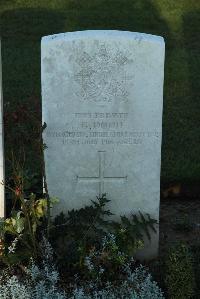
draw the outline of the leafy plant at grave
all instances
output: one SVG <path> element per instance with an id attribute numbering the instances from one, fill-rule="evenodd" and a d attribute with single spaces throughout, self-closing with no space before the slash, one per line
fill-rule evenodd
<path id="1" fill-rule="evenodd" d="M 171 249 L 168 256 L 166 263 L 166 276 L 165 281 L 168 292 L 171 299 L 187 299 L 192 298 L 195 292 L 195 276 L 193 266 L 193 259 L 191 253 L 189 249 L 185 244 L 181 243 Z"/>
<path id="2" fill-rule="evenodd" d="M 114 220 L 111 224 L 111 229 L 114 233 L 116 236 L 116 240 L 122 250 L 128 254 L 131 255 L 138 249 L 143 247 L 143 235 L 145 234 L 150 242 L 151 238 L 150 231 L 156 232 L 155 226 L 157 223 L 157 221 L 151 218 L 149 214 L 146 214 L 146 218 L 141 212 L 139 212 L 139 216 L 132 214 L 129 218 L 125 216 L 121 216 L 121 221 L 119 222 L 114 222 Z"/>
<path id="3" fill-rule="evenodd" d="M 20 163 L 20 162 L 13 158 L 13 173 L 11 178 L 6 186 L 13 194 L 13 199 L 12 206 L 10 214 L 6 219 L 1 221 L 0 233 L 4 243 L 4 251 L 1 257 L 5 262 L 10 263 L 16 263 L 32 256 L 36 257 L 38 254 L 38 248 L 39 228 L 43 226 L 46 220 L 47 210 L 48 203 L 46 198 L 37 198 L 35 194 L 32 193 L 28 195 L 25 193 L 25 189 L 29 184 L 29 178 L 24 170 L 24 163 Z"/>
<path id="4" fill-rule="evenodd" d="M 67 215 L 61 214 L 55 218 L 52 226 L 50 232 L 50 239 L 52 244 L 55 249 L 57 257 L 58 264 L 64 268 L 63 265 L 68 269 L 72 268 L 76 271 L 77 267 L 83 267 L 85 257 L 87 253 L 93 246 L 97 246 L 104 235 L 107 228 L 109 224 L 104 218 L 108 216 L 112 215 L 110 211 L 105 209 L 105 205 L 110 201 L 104 196 L 101 198 L 97 198 L 97 202 L 93 201 L 91 205 L 80 209 L 81 210 L 73 210 L 69 211 Z"/>
<path id="5" fill-rule="evenodd" d="M 20 154 L 17 159 L 15 158 L 13 152 L 11 157 L 12 171 L 11 177 L 6 181 L 5 185 L 12 195 L 12 205 L 10 215 L 6 219 L 1 221 L 0 231 L 1 239 L 3 239 L 4 249 L 1 253 L 1 256 L 5 263 L 16 263 L 32 256 L 36 258 L 39 253 L 38 241 L 40 237 L 40 230 L 45 228 L 45 231 L 48 235 L 50 223 L 50 209 L 55 201 L 54 199 L 50 199 L 46 182 L 44 156 L 44 150 L 46 147 L 42 139 L 42 132 L 46 127 L 46 123 L 42 127 L 39 125 L 37 132 L 38 137 L 37 141 L 37 145 L 40 152 L 40 162 L 44 179 L 45 191 L 45 196 L 38 197 L 34 194 L 30 192 L 30 187 L 36 183 L 38 179 L 35 174 L 30 175 L 30 174 L 25 168 L 25 151 L 20 149 Z"/>
<path id="6" fill-rule="evenodd" d="M 139 248 L 143 247 L 143 236 L 145 233 L 149 239 L 150 237 L 150 230 L 156 231 L 155 230 L 154 226 L 157 222 L 148 215 L 144 216 L 141 212 L 139 216 L 133 215 L 129 219 L 123 215 L 119 223 L 110 220 L 109 218 L 112 214 L 110 210 L 106 209 L 106 205 L 109 201 L 104 193 L 103 197 L 97 198 L 97 201 L 92 201 L 92 204 L 78 210 L 69 211 L 67 215 L 61 214 L 55 218 L 50 232 L 51 242 L 56 251 L 58 265 L 65 269 L 65 271 L 76 271 L 84 268 L 84 259 L 92 249 L 98 250 L 102 239 L 104 237 L 109 233 L 115 234 L 117 246 L 128 256 L 132 256 Z"/>
<path id="7" fill-rule="evenodd" d="M 12 210 L 11 216 L 7 218 L 1 222 L 1 234 L 3 238 L 4 242 L 4 250 L 2 258 L 4 262 L 11 264 L 13 263 L 17 263 L 33 256 L 36 258 L 38 254 L 39 227 L 43 226 L 45 216 L 46 216 L 47 207 L 47 203 L 46 199 L 36 199 L 36 195 L 32 194 L 27 198 L 24 198 L 23 195 L 19 195 L 18 200 L 22 207 L 18 210 Z"/>

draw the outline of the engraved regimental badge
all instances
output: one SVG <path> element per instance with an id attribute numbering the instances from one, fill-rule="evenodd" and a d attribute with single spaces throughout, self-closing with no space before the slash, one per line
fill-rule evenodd
<path id="1" fill-rule="evenodd" d="M 90 53 L 85 50 L 82 51 L 75 60 L 75 64 L 77 70 L 74 75 L 74 81 L 76 84 L 76 94 L 81 101 L 89 103 L 93 102 L 101 104 L 111 103 L 115 100 L 125 102 L 128 100 L 129 93 L 128 92 L 129 88 L 128 87 L 130 84 L 133 85 L 133 76 L 128 75 L 127 69 L 127 65 L 131 63 L 132 59 L 130 58 L 131 54 L 125 50 L 121 50 L 116 44 L 116 48 L 111 47 L 111 45 L 97 41 L 96 42 Z"/>

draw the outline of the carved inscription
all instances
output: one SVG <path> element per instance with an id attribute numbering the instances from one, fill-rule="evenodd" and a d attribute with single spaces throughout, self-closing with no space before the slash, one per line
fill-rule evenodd
<path id="1" fill-rule="evenodd" d="M 59 141 L 64 145 L 142 145 L 142 144 L 146 138 L 154 138 L 156 142 L 160 140 L 161 135 L 160 132 L 154 131 L 139 131 L 129 130 L 126 124 L 128 116 L 128 113 L 73 113 L 73 122 L 66 124 L 66 128 L 62 130 L 49 131 L 48 128 L 46 133 L 48 138 L 54 138 Z"/>

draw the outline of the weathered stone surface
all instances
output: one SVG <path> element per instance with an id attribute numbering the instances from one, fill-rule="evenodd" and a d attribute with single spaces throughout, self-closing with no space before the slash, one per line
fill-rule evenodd
<path id="1" fill-rule="evenodd" d="M 3 181 L 4 181 L 4 158 L 3 141 L 3 101 L 2 82 L 2 77 L 1 58 L 1 40 L 0 43 L 0 183 Z M 5 216 L 5 198 L 4 191 L 5 193 L 4 186 L 4 185 L 0 184 L 0 218 Z"/>
<path id="2" fill-rule="evenodd" d="M 162 121 L 163 84 L 164 62 L 164 42 L 162 37 L 121 31 L 84 31 L 50 36 L 42 38 L 42 85 L 43 121 L 47 123 L 47 128 L 44 133 L 44 140 L 48 147 L 45 154 L 47 179 L 50 195 L 60 198 L 60 203 L 55 210 L 55 214 L 73 208 L 78 209 L 87 204 L 99 194 L 106 193 L 111 202 L 109 207 L 117 216 L 139 211 L 148 213 L 153 217 L 159 220 L 160 180 L 160 168 Z M 144 254 L 151 257 L 156 254 L 158 247 L 158 235 L 157 233 Z"/>

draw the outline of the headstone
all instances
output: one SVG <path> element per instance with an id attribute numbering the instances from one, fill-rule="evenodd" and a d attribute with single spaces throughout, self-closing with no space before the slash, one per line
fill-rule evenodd
<path id="1" fill-rule="evenodd" d="M 1 57 L 1 40 L 0 42 L 0 218 L 4 218 L 5 216 L 5 202 L 4 185 L 2 184 L 1 183 L 4 182 L 4 159 L 3 140 L 3 101 L 2 82 L 2 76 Z"/>
<path id="2" fill-rule="evenodd" d="M 60 203 L 54 210 L 55 214 L 72 209 L 78 209 L 87 204 L 98 195 L 107 194 L 107 198 L 111 200 L 110 209 L 117 216 L 139 212 L 148 213 L 155 219 L 159 220 L 161 142 L 164 64 L 164 41 L 162 37 L 144 34 L 121 31 L 81 31 L 47 36 L 42 39 L 42 89 L 43 121 L 48 125 L 44 133 L 44 140 L 48 148 L 45 153 L 47 181 L 50 195 L 60 198 Z M 158 249 L 158 233 L 152 235 L 152 240 L 141 253 L 146 257 L 154 257 Z"/>

